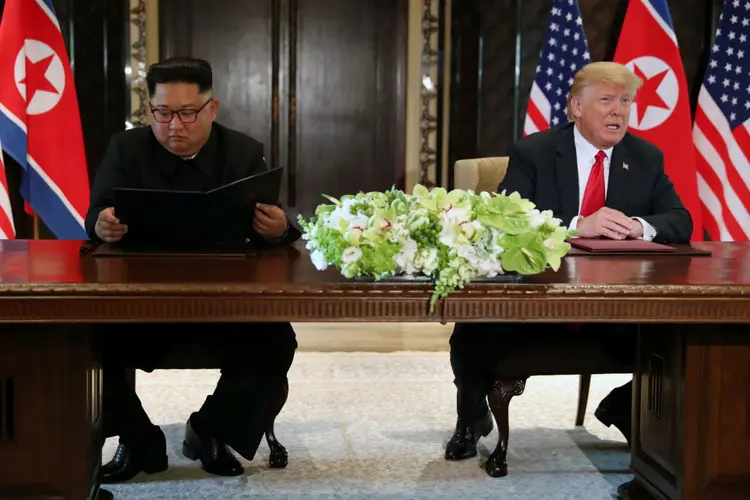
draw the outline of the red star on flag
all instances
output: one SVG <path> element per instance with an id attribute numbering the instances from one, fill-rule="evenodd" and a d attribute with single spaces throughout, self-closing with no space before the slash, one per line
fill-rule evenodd
<path id="1" fill-rule="evenodd" d="M 638 123 L 641 123 L 648 107 L 651 106 L 669 109 L 669 106 L 662 100 L 657 91 L 668 71 L 666 70 L 653 76 L 649 80 L 636 64 L 634 66 L 634 71 L 637 76 L 643 80 L 643 86 L 638 90 L 636 98 L 638 113 Z"/>
<path id="2" fill-rule="evenodd" d="M 54 58 L 53 54 L 34 63 L 27 59 L 26 72 L 26 77 L 18 83 L 27 84 L 27 100 L 30 102 L 36 92 L 41 91 L 45 91 L 58 94 L 57 90 L 45 76 L 48 69 Z"/>

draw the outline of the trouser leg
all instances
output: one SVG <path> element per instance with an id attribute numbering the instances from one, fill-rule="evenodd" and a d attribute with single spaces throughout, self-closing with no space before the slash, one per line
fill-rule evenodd
<path id="1" fill-rule="evenodd" d="M 222 334 L 223 354 L 220 378 L 213 394 L 207 397 L 196 417 L 215 437 L 222 440 L 248 460 L 253 459 L 262 437 L 276 410 L 275 403 L 284 388 L 288 371 L 292 364 L 297 344 L 294 331 L 289 323 L 269 323 L 265 324 L 242 325 L 245 328 L 232 327 L 233 333 Z"/>

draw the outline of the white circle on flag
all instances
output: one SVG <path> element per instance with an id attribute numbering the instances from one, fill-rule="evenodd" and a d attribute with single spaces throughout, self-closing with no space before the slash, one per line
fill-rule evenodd
<path id="1" fill-rule="evenodd" d="M 54 108 L 61 99 L 65 86 L 65 72 L 61 59 L 53 49 L 43 42 L 31 39 L 26 39 L 23 47 L 19 52 L 15 61 L 14 78 L 18 91 L 27 103 L 27 114 L 36 115 L 45 113 Z M 29 102 L 25 80 L 27 75 L 27 64 L 35 64 L 49 58 L 49 63 L 43 76 L 47 80 L 39 85 L 39 89 L 33 89 L 33 94 Z"/>
<path id="2" fill-rule="evenodd" d="M 675 73 L 669 65 L 661 59 L 651 56 L 644 56 L 633 59 L 624 65 L 637 74 L 636 67 L 645 78 L 644 80 L 648 80 L 667 71 L 655 92 L 667 107 L 653 106 L 648 106 L 644 113 L 639 108 L 638 98 L 633 104 L 630 111 L 629 126 L 637 130 L 647 130 L 659 126 L 670 117 L 676 106 L 679 96 L 679 84 Z M 643 81 L 646 86 L 647 81 Z"/>

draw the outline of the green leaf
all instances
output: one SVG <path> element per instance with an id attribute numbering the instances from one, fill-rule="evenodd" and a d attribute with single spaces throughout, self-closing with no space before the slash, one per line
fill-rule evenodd
<path id="1" fill-rule="evenodd" d="M 425 187 L 420 184 L 416 184 L 413 189 L 413 196 L 418 197 L 425 197 L 429 196 L 429 190 Z"/>
<path id="2" fill-rule="evenodd" d="M 341 206 L 341 202 L 337 199 L 328 195 L 324 194 L 320 195 L 333 203 L 337 206 Z"/>
<path id="3" fill-rule="evenodd" d="M 482 215 L 476 218 L 480 221 L 479 222 L 487 226 L 493 227 L 509 235 L 517 235 L 525 232 L 530 229 L 529 220 L 525 214 L 521 213 L 511 213 L 507 215 L 499 213 L 494 213 L 492 214 Z"/>
<path id="4" fill-rule="evenodd" d="M 566 242 L 568 232 L 566 228 L 562 227 L 558 227 L 545 241 L 545 246 L 547 257 L 547 261 L 551 268 L 556 271 L 558 270 L 561 264 L 561 259 L 570 251 L 571 245 Z"/>
<path id="5" fill-rule="evenodd" d="M 516 236 L 505 236 L 501 241 L 504 251 L 500 256 L 503 268 L 507 271 L 514 271 L 525 275 L 536 274 L 544 271 L 547 261 L 546 254 L 542 240 L 538 233 L 526 233 Z"/>
<path id="6" fill-rule="evenodd" d="M 559 244 L 553 249 L 547 249 L 546 253 L 547 257 L 547 262 L 554 271 L 558 271 L 561 265 L 561 259 L 570 251 L 571 246 L 568 242 L 564 242 Z"/>
<path id="7" fill-rule="evenodd" d="M 455 205 L 462 202 L 467 201 L 468 196 L 466 191 L 458 189 L 455 189 L 447 194 L 448 201 Z"/>
<path id="8" fill-rule="evenodd" d="M 318 205 L 315 211 L 315 216 L 318 216 L 324 213 L 328 213 L 331 212 L 335 210 L 336 206 L 332 205 L 320 204 L 322 205 Z"/>

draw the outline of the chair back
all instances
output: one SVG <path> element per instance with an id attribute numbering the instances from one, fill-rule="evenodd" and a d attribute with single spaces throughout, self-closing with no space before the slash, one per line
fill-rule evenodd
<path id="1" fill-rule="evenodd" d="M 505 156 L 503 157 L 491 157 L 457 160 L 454 166 L 454 187 L 457 189 L 468 190 L 472 190 L 478 193 L 485 191 L 495 193 L 499 184 L 503 179 L 507 170 L 509 157 Z"/>

